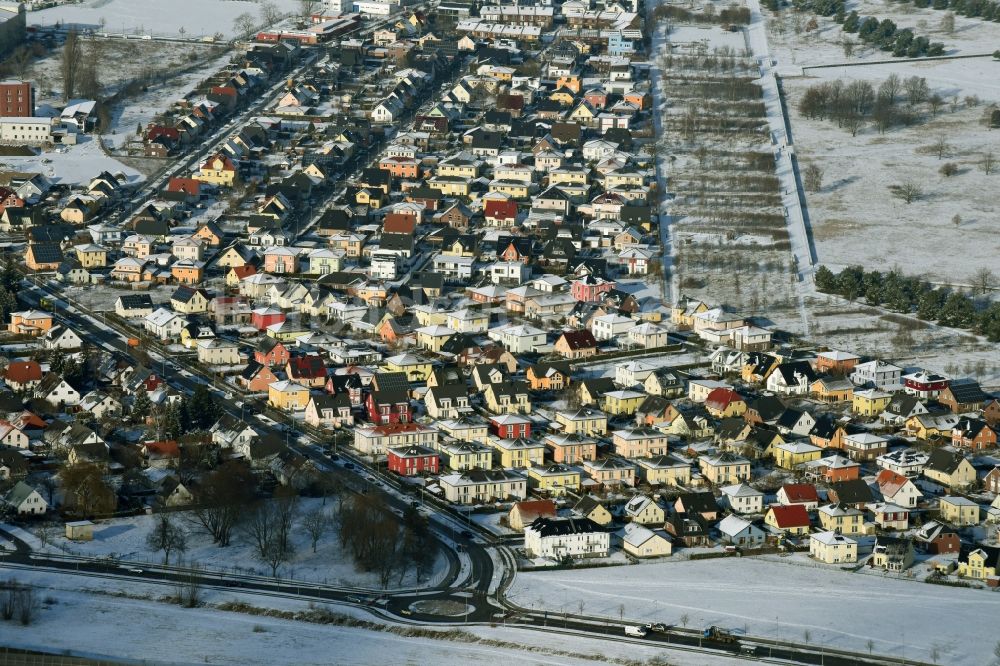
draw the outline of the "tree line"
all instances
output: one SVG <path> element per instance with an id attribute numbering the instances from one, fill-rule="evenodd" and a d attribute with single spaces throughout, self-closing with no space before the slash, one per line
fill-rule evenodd
<path id="1" fill-rule="evenodd" d="M 815 273 L 815 285 L 820 292 L 839 295 L 852 301 L 863 297 L 872 306 L 883 306 L 900 313 L 913 314 L 920 319 L 955 328 L 968 329 L 985 336 L 992 342 L 1000 342 L 1000 303 L 989 303 L 982 299 L 975 299 L 974 295 L 984 295 L 996 287 L 996 276 L 986 268 L 980 269 L 972 276 L 972 296 L 950 288 L 936 286 L 919 277 L 906 276 L 896 269 L 885 272 L 876 270 L 868 271 L 859 266 L 849 266 L 839 273 L 834 273 L 824 266 L 820 266 Z"/>
<path id="2" fill-rule="evenodd" d="M 920 8 L 932 8 L 938 10 L 947 10 L 971 18 L 981 18 L 989 21 L 1000 22 L 1000 3 L 990 0 L 912 0 L 914 6 Z"/>
<path id="3" fill-rule="evenodd" d="M 750 23 L 751 14 L 748 8 L 738 6 L 734 4 L 716 13 L 713 5 L 705 5 L 703 11 L 697 12 L 675 5 L 661 4 L 654 9 L 652 14 L 654 22 L 665 20 L 688 23 L 703 23 L 720 24 L 726 26 L 744 26 Z"/>
<path id="4" fill-rule="evenodd" d="M 918 107 L 926 103 L 934 115 L 947 103 L 940 95 L 931 91 L 924 77 L 914 76 L 904 79 L 893 73 L 876 88 L 870 81 L 858 80 L 845 84 L 841 79 L 812 85 L 804 91 L 798 105 L 799 110 L 806 118 L 831 120 L 854 135 L 868 122 L 872 123 L 879 133 L 883 133 L 896 126 L 912 126 L 919 120 Z M 965 104 L 979 103 L 970 97 Z"/>

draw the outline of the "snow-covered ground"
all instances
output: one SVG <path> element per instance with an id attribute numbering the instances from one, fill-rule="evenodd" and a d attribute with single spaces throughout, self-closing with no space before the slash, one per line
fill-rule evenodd
<path id="1" fill-rule="evenodd" d="M 4 645 L 62 651 L 81 656 L 110 656 L 122 659 L 140 659 L 149 664 L 207 663 L 253 666 L 294 663 L 300 666 L 343 664 L 381 666 L 387 663 L 456 665 L 473 664 L 559 665 L 580 666 L 598 663 L 636 663 L 663 656 L 676 666 L 736 666 L 742 662 L 734 659 L 561 634 L 556 627 L 544 632 L 501 627 L 470 626 L 461 628 L 469 634 L 461 640 L 400 635 L 393 632 L 319 624 L 218 610 L 210 607 L 187 609 L 153 600 L 171 593 L 170 588 L 57 574 L 4 570 L 0 561 L 0 576 L 40 586 L 40 597 L 56 603 L 44 604 L 35 623 L 4 636 Z M 204 602 L 212 605 L 235 600 L 285 611 L 308 611 L 308 604 L 286 599 L 205 590 Z M 361 609 L 329 604 L 331 612 L 369 620 L 374 619 Z M 123 639 L 122 628 L 127 626 L 129 639 Z M 81 584 L 96 594 L 77 590 Z"/>
<path id="2" fill-rule="evenodd" d="M 113 173 L 124 172 L 133 183 L 145 179 L 139 172 L 106 155 L 101 149 L 94 136 L 80 136 L 80 143 L 63 147 L 61 152 L 54 151 L 43 152 L 38 155 L 29 157 L 0 157 L 0 169 L 42 173 L 51 181 L 55 183 L 74 185 L 88 182 L 103 171 Z"/>
<path id="3" fill-rule="evenodd" d="M 227 39 L 235 36 L 234 21 L 240 14 L 249 13 L 259 24 L 261 3 L 248 0 L 86 0 L 79 4 L 70 4 L 28 13 L 28 23 L 42 25 L 73 24 L 99 32 L 135 34 L 174 37 L 182 33 L 189 38 L 208 36 L 221 32 Z M 282 15 L 297 14 L 300 6 L 298 0 L 271 0 Z"/>
<path id="4" fill-rule="evenodd" d="M 617 618 L 622 604 L 625 618 L 637 621 L 679 623 L 685 614 L 691 627 L 718 625 L 756 635 L 803 642 L 807 631 L 812 644 L 865 652 L 867 640 L 873 641 L 873 652 L 931 661 L 931 650 L 938 649 L 940 662 L 960 666 L 981 666 L 990 662 L 996 636 L 1000 594 L 848 573 L 836 567 L 816 566 L 800 557 L 778 561 L 750 558 L 728 558 L 723 560 L 675 561 L 619 568 L 518 574 L 509 596 L 524 606 L 544 604 L 549 609 L 575 608 L 582 600 L 585 613 Z"/>
<path id="5" fill-rule="evenodd" d="M 341 548 L 335 529 L 331 527 L 318 542 L 316 554 L 312 552 L 309 536 L 300 525 L 296 525 L 291 536 L 294 553 L 290 561 L 278 569 L 279 578 L 320 583 L 333 586 L 375 589 L 379 587 L 376 574 L 356 569 L 349 553 Z M 154 524 L 155 516 L 139 516 L 100 522 L 94 533 L 94 540 L 89 542 L 71 542 L 59 535 L 50 547 L 50 551 L 97 557 L 113 556 L 126 561 L 159 564 L 163 561 L 161 552 L 151 552 L 145 542 Z M 270 575 L 270 568 L 258 558 L 250 538 L 236 529 L 230 546 L 223 548 L 216 546 L 189 514 L 170 514 L 189 531 L 187 551 L 180 555 L 185 565 L 197 565 L 203 569 L 253 575 Z M 440 581 L 447 572 L 447 559 L 439 555 L 429 579 L 422 580 L 419 585 L 432 585 Z M 389 587 L 411 588 L 418 585 L 413 573 L 406 573 L 401 582 L 394 576 Z M 321 504 L 319 499 L 302 499 L 297 510 L 300 517 Z M 332 514 L 335 508 L 335 500 L 329 500 L 325 509 Z M 175 553 L 171 558 L 171 564 L 176 564 L 179 556 Z"/>

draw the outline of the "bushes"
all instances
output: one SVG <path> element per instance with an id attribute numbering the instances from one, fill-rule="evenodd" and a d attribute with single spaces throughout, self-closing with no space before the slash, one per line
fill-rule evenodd
<path id="1" fill-rule="evenodd" d="M 936 56 L 944 54 L 944 45 L 940 43 L 931 43 L 926 36 L 915 36 L 911 29 L 898 29 L 894 21 L 887 18 L 880 21 L 874 17 L 861 18 L 855 10 L 844 18 L 842 29 L 848 33 L 857 33 L 860 39 L 881 49 L 892 53 L 893 57 L 905 57 L 914 58 L 926 56 Z"/>
<path id="2" fill-rule="evenodd" d="M 936 287 L 917 277 L 907 277 L 896 271 L 866 271 L 860 266 L 850 266 L 836 275 L 824 266 L 820 266 L 815 273 L 815 285 L 820 292 L 839 295 L 850 300 L 864 297 L 870 305 L 882 305 L 901 313 L 915 313 L 918 318 L 955 328 L 970 329 L 985 336 L 992 342 L 1000 341 L 1000 303 L 992 303 L 980 309 L 972 298 L 962 293 L 941 287 Z"/>

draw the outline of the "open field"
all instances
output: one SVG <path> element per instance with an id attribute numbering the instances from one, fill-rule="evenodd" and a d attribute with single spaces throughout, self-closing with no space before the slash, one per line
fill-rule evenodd
<path id="1" fill-rule="evenodd" d="M 690 627 L 705 627 L 714 624 L 753 635 L 775 637 L 786 640 L 803 640 L 808 631 L 810 644 L 865 651 L 867 640 L 873 641 L 873 651 L 928 661 L 935 647 L 940 654 L 940 662 L 958 666 L 982 666 L 990 662 L 995 639 L 995 617 L 1000 608 L 1000 594 L 846 573 L 837 567 L 815 566 L 805 558 L 776 561 L 747 558 L 734 559 L 666 562 L 616 568 L 612 573 L 602 569 L 519 574 L 510 596 L 519 603 L 559 611 L 564 608 L 575 611 L 582 600 L 586 613 L 618 618 L 620 611 L 633 621 L 679 623 L 685 614 Z"/>
<path id="2" fill-rule="evenodd" d="M 188 609 L 152 600 L 171 594 L 170 587 L 0 569 L 0 576 L 40 585 L 39 595 L 53 602 L 43 605 L 36 623 L 18 629 L 4 644 L 16 647 L 64 651 L 97 658 L 113 650 L 116 658 L 141 660 L 148 664 L 204 663 L 240 666 L 266 666 L 293 662 L 302 666 L 341 664 L 364 666 L 439 664 L 445 666 L 484 664 L 583 666 L 601 663 L 640 664 L 660 656 L 674 666 L 738 666 L 743 661 L 712 655 L 695 654 L 548 632 L 481 626 L 428 628 L 429 635 L 401 635 L 407 628 L 399 624 L 380 630 L 322 624 L 218 610 L 209 606 Z M 315 608 L 300 601 L 205 590 L 203 603 L 214 605 L 235 600 L 288 612 L 309 612 Z M 318 609 L 370 621 L 376 619 L 362 610 L 344 606 L 320 605 Z M 142 639 L 122 640 L 122 627 L 128 627 L 129 635 Z M 92 591 L 78 591 L 79 584 Z"/>
<path id="3" fill-rule="evenodd" d="M 41 25 L 74 24 L 81 28 L 118 34 L 129 34 L 176 37 L 183 31 L 186 38 L 210 36 L 220 32 L 227 39 L 235 36 L 233 24 L 237 16 L 248 13 L 258 19 L 261 5 L 255 0 L 146 0 L 86 0 L 85 2 L 32 12 L 28 16 L 28 23 Z M 299 4 L 296 0 L 272 0 L 282 15 L 297 13 Z"/>
<path id="4" fill-rule="evenodd" d="M 28 157 L 0 157 L 0 169 L 41 173 L 53 183 L 75 185 L 88 183 L 103 171 L 126 173 L 132 183 L 144 177 L 137 171 L 106 155 L 99 146 L 97 136 L 82 136 L 78 144 L 64 147 L 62 152 L 51 151 Z"/>

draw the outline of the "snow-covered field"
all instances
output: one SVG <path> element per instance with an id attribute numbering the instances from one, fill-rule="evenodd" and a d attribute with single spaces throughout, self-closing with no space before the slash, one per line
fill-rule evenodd
<path id="1" fill-rule="evenodd" d="M 847 573 L 836 567 L 817 566 L 800 556 L 780 561 L 753 558 L 657 563 L 624 567 L 610 571 L 602 569 L 519 574 L 511 591 L 512 599 L 525 606 L 544 604 L 549 609 L 575 608 L 582 599 L 585 613 L 618 618 L 620 604 L 624 606 L 624 617 L 635 621 L 679 623 L 685 614 L 691 627 L 717 625 L 757 635 L 802 642 L 808 631 L 810 644 L 867 652 L 866 642 L 872 640 L 874 652 L 931 661 L 931 650 L 938 649 L 940 662 L 959 666 L 982 666 L 990 662 L 997 634 L 1000 594 Z"/>
<path id="2" fill-rule="evenodd" d="M 132 183 L 145 179 L 139 172 L 106 155 L 101 149 L 95 137 L 82 135 L 78 144 L 63 147 L 64 152 L 50 151 L 29 157 L 0 157 L 0 169 L 41 173 L 54 183 L 74 185 L 88 182 L 105 170 L 113 173 L 124 172 Z"/>
<path id="3" fill-rule="evenodd" d="M 75 24 L 84 28 L 116 34 L 141 34 L 174 37 L 182 33 L 188 38 L 221 34 L 228 38 L 235 36 L 233 24 L 236 17 L 248 12 L 260 23 L 261 2 L 246 0 L 86 0 L 79 4 L 71 4 L 28 13 L 28 23 L 42 25 Z M 298 13 L 299 4 L 296 0 L 271 0 L 282 15 Z"/>
<path id="4" fill-rule="evenodd" d="M 294 553 L 290 561 L 278 569 L 279 578 L 319 583 L 335 586 L 375 589 L 379 587 L 376 574 L 356 569 L 349 553 L 342 550 L 335 530 L 332 526 L 318 542 L 317 552 L 313 554 L 308 534 L 297 524 L 291 536 Z M 163 560 L 161 552 L 151 552 L 146 545 L 146 539 L 154 524 L 155 516 L 139 516 L 128 518 L 102 521 L 94 531 L 94 540 L 89 542 L 70 542 L 60 535 L 49 548 L 55 552 L 98 557 L 113 556 L 126 561 L 160 564 Z M 230 546 L 223 548 L 216 546 L 194 521 L 193 517 L 183 513 L 170 514 L 188 530 L 188 549 L 181 556 L 185 565 L 195 565 L 208 570 L 269 576 L 270 568 L 259 559 L 250 538 L 236 529 Z M 439 555 L 430 578 L 422 581 L 418 585 L 432 585 L 441 580 L 447 571 L 447 560 Z M 389 586 L 408 588 L 418 586 L 413 573 L 406 573 L 401 582 L 394 576 Z M 301 517 L 320 505 L 321 499 L 302 499 L 297 510 Z M 332 500 L 327 502 L 327 511 L 332 513 L 336 504 Z M 172 553 L 171 564 L 177 564 L 178 555 Z"/>
<path id="5" fill-rule="evenodd" d="M 166 587 L 53 574 L 5 570 L 0 561 L 0 576 L 38 585 L 40 596 L 56 602 L 44 605 L 36 623 L 3 636 L 3 645 L 61 651 L 81 656 L 142 660 L 149 664 L 207 663 L 246 666 L 351 664 L 359 666 L 392 664 L 457 666 L 467 664 L 494 664 L 582 666 L 598 663 L 635 663 L 665 656 L 674 666 L 738 666 L 741 662 L 734 659 L 563 635 L 552 630 L 545 632 L 486 626 L 457 627 L 471 634 L 464 642 L 424 637 L 404 636 L 389 632 L 327 625 L 223 611 L 208 607 L 188 609 L 151 600 L 131 598 L 137 596 L 155 599 L 171 593 Z M 234 600 L 286 611 L 306 611 L 309 605 L 293 600 L 206 590 L 203 598 L 208 605 Z M 371 620 L 364 610 L 329 604 L 329 611 Z M 123 639 L 123 626 L 134 639 Z M 79 591 L 79 585 L 97 593 Z"/>

